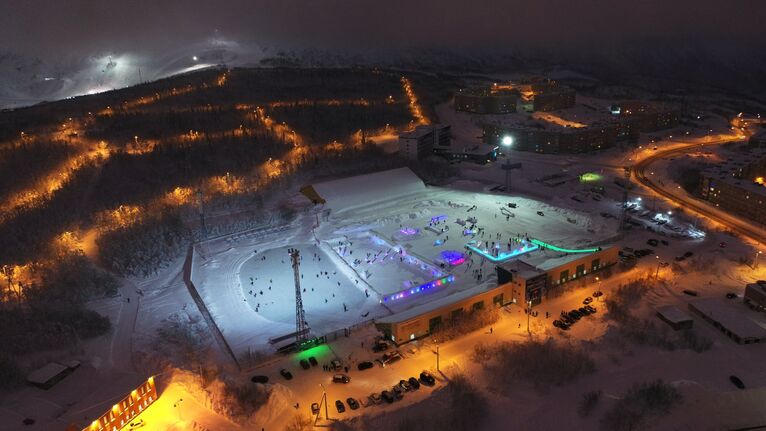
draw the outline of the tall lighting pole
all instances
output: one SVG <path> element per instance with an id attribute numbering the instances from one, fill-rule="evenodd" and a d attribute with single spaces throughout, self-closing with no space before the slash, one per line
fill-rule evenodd
<path id="1" fill-rule="evenodd" d="M 506 135 L 502 137 L 501 142 L 502 146 L 505 147 L 506 161 L 502 168 L 505 170 L 505 189 L 506 193 L 510 193 L 510 175 L 511 167 L 509 150 L 513 143 L 513 139 L 511 135 Z"/>
<path id="2" fill-rule="evenodd" d="M 530 324 L 530 318 L 532 307 L 532 302 L 533 301 L 529 300 L 527 302 L 528 307 L 527 310 L 527 327 L 528 335 L 530 335 L 531 337 Z"/>

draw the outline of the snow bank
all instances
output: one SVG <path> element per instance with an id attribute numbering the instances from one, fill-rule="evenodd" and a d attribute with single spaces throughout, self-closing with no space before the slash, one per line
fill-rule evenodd
<path id="1" fill-rule="evenodd" d="M 313 185 L 314 190 L 327 201 L 326 206 L 336 212 L 347 210 L 353 208 L 396 199 L 400 199 L 404 196 L 426 190 L 425 183 L 408 168 L 401 168 L 337 180 L 329 181 Z"/>

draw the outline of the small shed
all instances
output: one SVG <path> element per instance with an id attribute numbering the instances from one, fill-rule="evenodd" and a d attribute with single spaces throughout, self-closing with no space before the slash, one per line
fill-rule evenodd
<path id="1" fill-rule="evenodd" d="M 688 329 L 692 328 L 693 324 L 693 320 L 690 315 L 689 315 L 673 305 L 667 305 L 656 308 L 656 312 L 657 316 L 675 330 Z"/>
<path id="2" fill-rule="evenodd" d="M 49 389 L 66 377 L 73 369 L 65 365 L 55 362 L 51 362 L 29 373 L 27 377 L 27 382 L 43 389 Z"/>

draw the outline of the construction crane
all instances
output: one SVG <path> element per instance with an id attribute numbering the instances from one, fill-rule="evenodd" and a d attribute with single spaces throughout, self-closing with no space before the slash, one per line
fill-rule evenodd
<path id="1" fill-rule="evenodd" d="M 300 253 L 298 249 L 292 249 L 291 247 L 288 251 L 292 261 L 292 266 L 294 273 L 295 292 L 296 304 L 296 329 L 295 336 L 296 348 L 300 349 L 302 344 L 304 344 L 308 339 L 308 326 L 305 317 L 305 312 L 303 307 L 300 283 Z"/>

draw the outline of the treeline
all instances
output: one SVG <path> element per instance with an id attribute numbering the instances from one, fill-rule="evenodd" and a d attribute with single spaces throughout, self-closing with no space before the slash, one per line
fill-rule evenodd
<path id="1" fill-rule="evenodd" d="M 75 346 L 79 340 L 104 334 L 111 327 L 108 319 L 86 308 L 83 303 L 92 298 L 115 294 L 117 290 L 117 283 L 110 275 L 92 265 L 90 261 L 80 253 L 60 252 L 37 264 L 35 270 L 35 281 L 19 284 L 18 280 L 3 278 L 0 283 L 5 291 L 10 283 L 18 285 L 13 289 L 20 294 L 2 295 L 3 301 L 0 305 L 0 343 L 3 347 L 3 353 L 13 356 L 35 351 Z"/>
<path id="2" fill-rule="evenodd" d="M 65 142 L 30 139 L 25 141 L 20 139 L 12 144 L 0 146 L 0 199 L 5 199 L 11 194 L 31 185 L 47 172 L 59 164 L 72 154 L 72 148 Z"/>
<path id="3" fill-rule="evenodd" d="M 307 137 L 310 142 L 322 144 L 336 140 L 342 143 L 359 130 L 365 131 L 382 129 L 388 124 L 392 127 L 398 127 L 406 125 L 412 118 L 407 105 L 403 103 L 371 103 L 367 106 L 363 106 L 347 104 L 335 105 L 304 104 L 274 107 L 266 111 L 276 120 L 285 122 L 303 136 Z"/>

